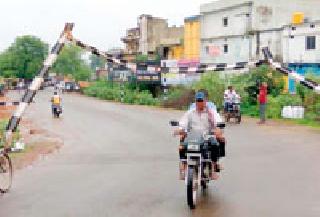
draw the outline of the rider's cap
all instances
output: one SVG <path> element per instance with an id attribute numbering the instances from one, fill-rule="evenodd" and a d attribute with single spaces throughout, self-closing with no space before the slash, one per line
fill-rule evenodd
<path id="1" fill-rule="evenodd" d="M 205 94 L 204 93 L 199 91 L 199 93 L 198 91 L 195 95 L 195 99 L 198 100 L 204 100 L 205 96 Z"/>

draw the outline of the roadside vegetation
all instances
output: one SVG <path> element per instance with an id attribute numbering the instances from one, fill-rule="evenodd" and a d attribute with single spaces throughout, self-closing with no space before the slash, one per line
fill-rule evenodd
<path id="1" fill-rule="evenodd" d="M 123 90 L 122 89 L 120 84 L 114 82 L 114 83 L 107 81 L 97 81 L 90 85 L 90 87 L 89 87 L 84 90 L 84 94 L 85 94 L 92 97 L 96 97 L 103 100 L 109 100 L 119 102 L 121 101 L 121 91 L 123 91 L 124 91 L 123 103 L 129 104 L 148 105 L 153 105 L 151 106 L 159 105 L 159 101 L 158 99 L 153 97 L 149 90 L 140 90 L 138 86 L 134 85 L 126 84 L 123 86 Z"/>
<path id="2" fill-rule="evenodd" d="M 221 74 L 214 72 L 210 72 L 203 75 L 200 81 L 189 87 L 175 87 L 170 90 L 168 96 L 168 100 L 174 108 L 181 108 L 180 99 L 185 97 L 187 93 L 193 93 L 197 90 L 202 89 L 207 89 L 209 93 L 209 100 L 213 101 L 218 107 L 222 108 L 223 104 L 223 93 L 228 85 L 232 85 L 241 96 L 241 110 L 243 115 L 254 117 L 259 117 L 259 111 L 257 99 L 259 89 L 259 83 L 264 82 L 268 82 L 268 98 L 267 117 L 270 119 L 281 119 L 281 111 L 284 106 L 303 106 L 305 109 L 305 114 L 304 119 L 294 120 L 289 120 L 292 122 L 313 126 L 320 126 L 320 95 L 299 84 L 296 86 L 296 95 L 289 94 L 284 92 L 284 80 L 282 75 L 278 72 L 271 69 L 267 66 L 260 66 L 260 67 L 252 70 L 248 73 L 230 76 L 221 76 Z M 320 77 L 315 76 L 313 73 L 308 73 L 306 77 L 318 82 L 320 82 Z M 190 98 L 190 102 L 183 102 L 184 105 L 188 105 L 194 98 Z"/>
<path id="3" fill-rule="evenodd" d="M 259 112 L 257 102 L 258 84 L 264 81 L 268 83 L 268 101 L 267 118 L 280 119 L 283 106 L 303 106 L 305 109 L 305 119 L 294 121 L 303 124 L 320 126 L 320 96 L 301 85 L 297 84 L 295 96 L 284 92 L 284 80 L 282 75 L 278 72 L 272 70 L 267 66 L 262 66 L 258 68 L 252 69 L 249 73 L 237 75 L 227 75 L 226 73 L 208 72 L 203 75 L 200 81 L 190 86 L 178 86 L 170 88 L 165 97 L 160 89 L 153 89 L 137 83 L 125 84 L 123 88 L 124 94 L 123 102 L 129 104 L 160 106 L 167 108 L 186 109 L 193 100 L 194 92 L 199 89 L 207 89 L 209 93 L 209 99 L 221 108 L 223 104 L 223 93 L 228 85 L 232 85 L 241 96 L 241 109 L 243 114 L 252 117 L 257 117 Z M 48 54 L 49 46 L 38 38 L 34 36 L 27 35 L 16 38 L 12 45 L 0 54 L 0 78 L 32 79 L 40 69 L 44 60 Z M 51 72 L 68 77 L 71 77 L 77 81 L 89 81 L 96 68 L 103 68 L 106 62 L 101 58 L 91 55 L 90 57 L 90 63 L 83 58 L 84 51 L 73 45 L 66 45 L 63 49 L 52 68 Z M 113 83 L 106 80 L 93 82 L 89 87 L 85 88 L 84 93 L 89 96 L 96 97 L 104 100 L 121 101 L 121 87 L 119 83 Z M 309 72 L 306 77 L 318 82 L 320 82 L 320 78 Z M 139 55 L 135 61 L 140 62 L 146 61 L 147 56 Z M 156 55 L 155 60 L 160 61 L 159 57 Z"/>
<path id="4" fill-rule="evenodd" d="M 141 89 L 137 84 L 126 84 L 124 87 L 124 103 L 131 104 L 148 105 L 159 106 L 167 108 L 173 108 L 182 110 L 187 109 L 190 104 L 193 100 L 194 92 L 200 89 L 207 89 L 209 93 L 209 100 L 214 102 L 219 109 L 223 108 L 223 94 L 228 85 L 232 85 L 241 96 L 241 110 L 243 115 L 253 117 L 259 117 L 259 111 L 257 99 L 259 90 L 259 84 L 266 81 L 268 85 L 268 99 L 267 118 L 272 119 L 282 119 L 281 113 L 283 106 L 302 106 L 306 109 L 304 119 L 294 120 L 289 121 L 300 124 L 320 127 L 320 96 L 302 85 L 298 84 L 296 88 L 296 94 L 289 94 L 284 91 L 284 79 L 283 75 L 267 66 L 260 66 L 259 68 L 253 69 L 248 73 L 233 75 L 228 75 L 224 73 L 210 72 L 203 74 L 201 80 L 190 86 L 176 86 L 169 89 L 166 100 L 164 100 L 164 94 L 159 94 L 154 98 L 148 89 Z M 96 97 L 100 99 L 116 101 L 120 102 L 121 96 L 121 87 L 119 83 L 113 83 L 106 81 L 99 81 L 92 84 L 89 88 L 85 89 L 84 93 L 89 96 Z M 320 78 L 309 72 L 306 76 L 315 81 L 320 82 Z"/>
<path id="5" fill-rule="evenodd" d="M 14 78 L 30 80 L 38 73 L 44 61 L 48 54 L 49 49 L 49 45 L 34 36 L 27 35 L 18 37 L 15 40 L 7 49 L 0 53 L 0 77 L 13 79 Z M 80 48 L 73 45 L 65 45 L 50 72 L 54 72 L 59 75 L 71 76 L 73 78 L 77 81 L 87 81 L 93 72 L 88 63 L 83 59 L 84 51 Z"/>

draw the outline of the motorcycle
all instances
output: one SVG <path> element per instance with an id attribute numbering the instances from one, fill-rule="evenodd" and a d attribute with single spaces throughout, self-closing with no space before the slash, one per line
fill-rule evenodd
<path id="1" fill-rule="evenodd" d="M 239 124 L 241 121 L 241 116 L 240 97 L 235 97 L 237 98 L 233 98 L 231 103 L 228 103 L 225 109 L 225 114 L 224 114 L 226 123 L 227 122 L 229 122 L 231 118 L 235 118 L 236 122 Z"/>
<path id="2" fill-rule="evenodd" d="M 60 114 L 62 113 L 62 109 L 61 106 L 53 106 L 53 114 L 54 118 L 59 118 Z"/>
<path id="3" fill-rule="evenodd" d="M 186 163 L 187 167 L 186 172 L 185 181 L 187 193 L 187 203 L 190 209 L 194 209 L 196 205 L 199 194 L 199 189 L 202 188 L 203 190 L 206 189 L 209 183 L 212 179 L 211 178 L 212 170 L 215 168 L 212 168 L 212 164 L 210 146 L 214 141 L 217 145 L 217 141 L 214 135 L 203 133 L 205 134 L 199 135 L 188 135 L 182 144 L 184 149 L 186 150 L 186 159 L 180 160 L 185 163 Z M 179 126 L 179 122 L 175 121 L 170 121 L 170 126 Z M 220 128 L 224 128 L 226 124 L 221 123 L 217 125 Z"/>

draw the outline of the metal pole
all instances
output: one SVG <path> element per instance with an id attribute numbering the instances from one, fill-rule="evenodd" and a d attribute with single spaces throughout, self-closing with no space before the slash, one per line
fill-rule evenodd
<path id="1" fill-rule="evenodd" d="M 64 29 L 55 45 L 53 47 L 50 53 L 44 62 L 43 65 L 38 74 L 33 80 L 29 87 L 25 92 L 18 107 L 14 113 L 11 117 L 6 127 L 6 131 L 5 135 L 4 146 L 5 150 L 9 149 L 12 141 L 12 134 L 16 131 L 21 119 L 21 118 L 27 107 L 33 100 L 43 81 L 44 77 L 52 67 L 64 45 L 70 35 L 74 25 L 73 23 L 66 23 Z"/>
<path id="2" fill-rule="evenodd" d="M 120 99 L 123 104 L 124 100 L 124 74 L 122 71 L 120 75 L 121 75 L 121 79 L 120 94 Z"/>

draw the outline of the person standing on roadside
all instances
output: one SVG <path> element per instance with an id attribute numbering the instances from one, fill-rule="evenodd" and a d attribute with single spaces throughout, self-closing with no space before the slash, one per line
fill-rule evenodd
<path id="1" fill-rule="evenodd" d="M 258 100 L 259 102 L 259 106 L 260 122 L 259 120 L 258 124 L 264 124 L 266 121 L 266 112 L 267 96 L 267 84 L 266 82 L 262 82 L 261 86 L 260 84 Z"/>

